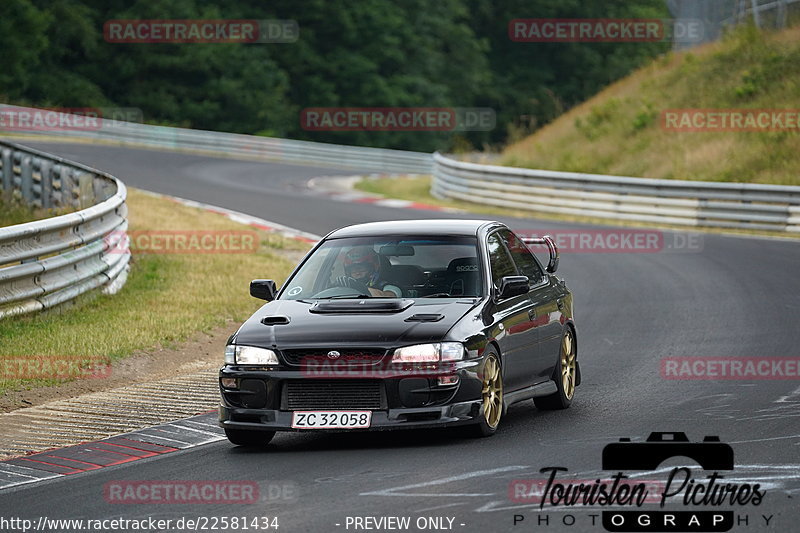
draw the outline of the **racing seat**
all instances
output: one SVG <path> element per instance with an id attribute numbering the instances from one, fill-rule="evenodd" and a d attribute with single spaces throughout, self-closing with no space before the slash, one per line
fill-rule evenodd
<path id="1" fill-rule="evenodd" d="M 477 296 L 480 292 L 480 273 L 477 257 L 466 257 L 462 258 L 453 259 L 448 265 L 445 276 L 447 292 L 453 296 Z"/>

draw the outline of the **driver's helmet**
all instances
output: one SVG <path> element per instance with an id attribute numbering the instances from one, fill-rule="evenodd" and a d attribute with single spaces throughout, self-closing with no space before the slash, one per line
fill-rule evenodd
<path id="1" fill-rule="evenodd" d="M 366 282 L 375 282 L 378 275 L 380 267 L 380 258 L 371 246 L 359 246 L 351 249 L 347 252 L 344 258 L 344 269 L 347 276 L 362 280 Z"/>

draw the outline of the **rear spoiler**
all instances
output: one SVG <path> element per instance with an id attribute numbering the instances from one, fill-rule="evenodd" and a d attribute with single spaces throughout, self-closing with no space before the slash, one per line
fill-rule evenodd
<path id="1" fill-rule="evenodd" d="M 546 268 L 547 272 L 551 273 L 555 273 L 558 267 L 559 263 L 560 254 L 555 242 L 551 236 L 547 235 L 540 238 L 522 238 L 522 241 L 527 245 L 547 245 L 550 257 L 549 262 Z"/>

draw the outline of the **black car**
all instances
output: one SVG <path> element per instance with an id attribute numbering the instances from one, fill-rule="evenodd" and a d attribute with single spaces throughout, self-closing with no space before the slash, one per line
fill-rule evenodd
<path id="1" fill-rule="evenodd" d="M 468 220 L 419 220 L 369 223 L 342 228 L 326 236 L 307 255 L 278 292 L 273 280 L 254 280 L 249 287 L 251 295 L 268 301 L 230 337 L 219 376 L 221 392 L 219 421 L 231 443 L 251 446 L 267 444 L 277 431 L 328 430 L 378 430 L 466 425 L 479 437 L 494 434 L 508 405 L 532 398 L 539 409 L 567 409 L 580 381 L 572 293 L 555 274 L 559 253 L 550 237 L 525 242 L 547 246 L 551 258 L 546 269 L 518 236 L 499 222 Z"/>

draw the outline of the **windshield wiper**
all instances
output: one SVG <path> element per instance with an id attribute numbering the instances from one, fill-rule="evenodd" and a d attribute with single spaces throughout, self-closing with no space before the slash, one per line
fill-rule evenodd
<path id="1" fill-rule="evenodd" d="M 436 293 L 429 295 L 419 296 L 416 298 L 460 298 L 473 299 L 480 298 L 479 296 L 471 295 L 454 295 L 447 293 L 441 292 L 443 293 Z"/>

